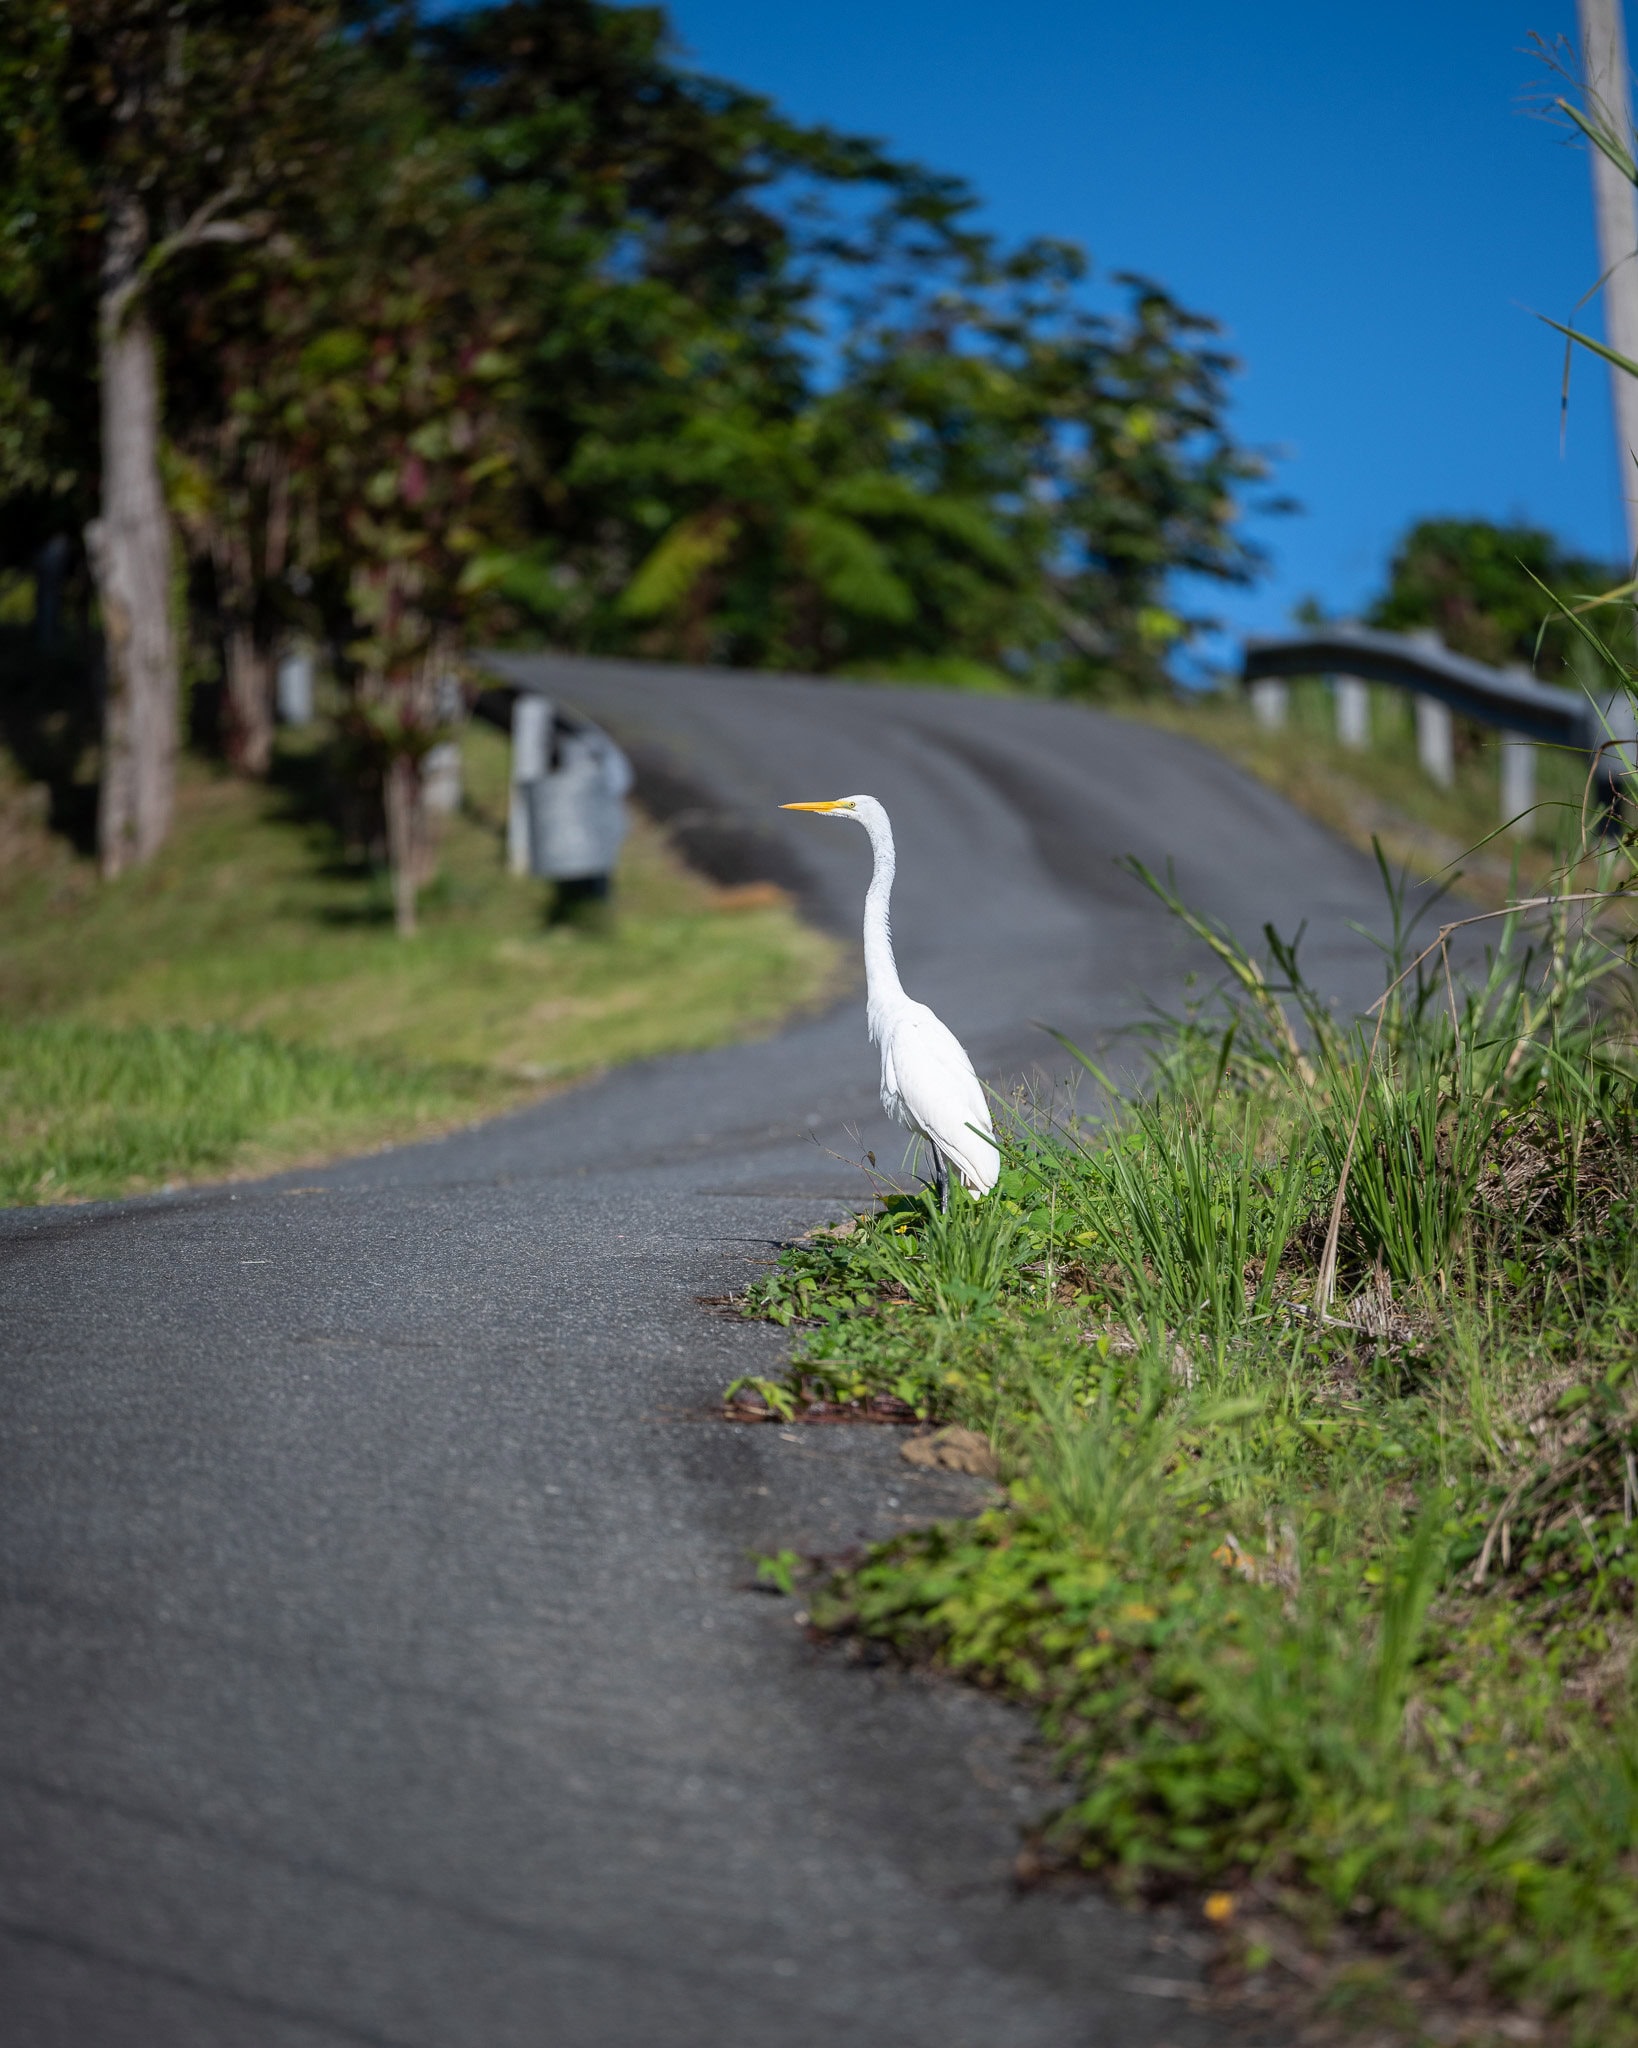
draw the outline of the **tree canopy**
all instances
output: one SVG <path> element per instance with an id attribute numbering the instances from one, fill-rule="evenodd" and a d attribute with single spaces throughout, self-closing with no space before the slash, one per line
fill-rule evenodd
<path id="1" fill-rule="evenodd" d="M 1386 588 L 1369 613 L 1369 623 L 1390 630 L 1435 629 L 1451 649 L 1492 665 L 1524 664 L 1546 677 L 1557 677 L 1580 642 L 1563 611 L 1624 582 L 1621 570 L 1573 552 L 1548 532 L 1522 524 L 1499 524 L 1479 519 L 1444 517 L 1420 521 L 1409 529 L 1392 556 Z M 1600 609 L 1595 623 L 1600 637 L 1625 640 L 1631 631 L 1628 607 Z"/>
<path id="2" fill-rule="evenodd" d="M 296 630 L 325 646 L 378 756 L 419 757 L 435 734 L 426 675 L 462 637 L 534 637 L 570 649 L 1105 694 L 1157 686 L 1169 653 L 1205 623 L 1174 609 L 1172 575 L 1242 583 L 1260 566 L 1240 516 L 1265 470 L 1226 423 L 1232 365 L 1209 322 L 1142 277 L 1119 277 L 1099 308 L 1081 250 L 1045 239 L 1008 247 L 982 227 L 970 189 L 871 140 L 791 120 L 766 98 L 685 68 L 662 9 L 580 0 L 512 0 L 436 14 L 396 0 L 14 0 L 0 43 L 0 554 L 22 562 L 48 537 L 111 526 L 108 393 L 115 375 L 156 386 L 151 450 L 124 448 L 127 506 L 163 496 L 182 545 L 194 665 L 220 664 L 227 756 L 250 773 L 266 765 L 275 650 Z M 174 687 L 175 654 L 159 628 L 126 696 Z M 133 585 L 150 611 L 170 570 L 156 557 Z M 120 576 L 92 553 L 105 618 Z"/>
<path id="3" fill-rule="evenodd" d="M 97 471 L 87 290 L 101 162 L 123 148 L 165 231 L 221 199 L 266 213 L 263 236 L 190 254 L 162 293 L 167 428 L 220 521 L 249 511 L 245 469 L 284 465 L 326 514 L 304 528 L 323 554 L 408 545 L 394 521 L 450 529 L 428 458 L 373 469 L 376 518 L 334 497 L 352 445 L 382 432 L 381 365 L 443 359 L 506 308 L 508 486 L 462 512 L 483 565 L 440 586 L 450 626 L 481 592 L 498 621 L 580 647 L 882 673 L 957 656 L 1051 688 L 1098 691 L 1153 682 L 1167 648 L 1191 630 L 1166 599 L 1172 569 L 1240 581 L 1257 565 L 1237 530 L 1237 497 L 1262 471 L 1224 424 L 1228 362 L 1210 328 L 1154 284 L 1127 278 L 1122 314 L 1089 310 L 1081 252 L 1043 241 L 1008 250 L 976 226 L 972 192 L 863 139 L 792 122 L 764 98 L 681 67 L 662 11 L 579 0 L 518 0 L 430 18 L 405 5 L 104 5 L 101 0 L 20 0 L 0 73 L 8 136 L 7 275 L 4 513 L 13 548 L 54 514 L 81 525 Z M 150 93 L 133 120 L 118 97 L 133 43 L 157 32 L 189 41 L 188 89 Z M 371 572 L 352 564 L 331 593 L 375 617 Z M 363 378 L 347 404 L 338 379 L 350 350 Z M 342 648 L 363 644 L 357 615 L 331 632 Z M 399 427 L 431 447 L 431 418 Z"/>

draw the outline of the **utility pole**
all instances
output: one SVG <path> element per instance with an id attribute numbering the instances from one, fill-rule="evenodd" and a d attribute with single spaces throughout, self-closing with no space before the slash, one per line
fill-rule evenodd
<path id="1" fill-rule="evenodd" d="M 1638 364 L 1638 189 L 1604 150 L 1589 145 L 1598 240 L 1605 334 L 1609 347 Z M 1622 0 L 1577 0 L 1587 98 L 1584 113 L 1593 126 L 1610 137 L 1620 152 L 1630 156 L 1634 145 Z M 1629 567 L 1638 561 L 1638 378 L 1612 364 L 1610 372 L 1621 494 L 1625 514 Z"/>
<path id="2" fill-rule="evenodd" d="M 1585 118 L 1613 147 L 1614 155 L 1590 143 L 1607 346 L 1638 364 L 1638 193 L 1631 173 L 1635 140 L 1630 107 L 1628 60 L 1621 0 L 1578 0 L 1585 85 Z M 1628 574 L 1638 574 L 1638 376 L 1612 363 L 1609 367 L 1620 487 L 1626 527 Z M 1600 777 L 1614 802 L 1624 783 L 1632 801 L 1632 773 L 1638 759 L 1638 696 L 1628 685 L 1599 692 L 1606 746 L 1600 749 Z"/>

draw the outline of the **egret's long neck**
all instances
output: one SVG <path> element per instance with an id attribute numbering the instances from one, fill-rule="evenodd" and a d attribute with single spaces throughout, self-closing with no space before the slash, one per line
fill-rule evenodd
<path id="1" fill-rule="evenodd" d="M 891 828 L 884 817 L 867 823 L 874 856 L 872 880 L 866 896 L 863 923 L 863 945 L 867 986 L 867 1014 L 871 1039 L 879 1039 L 883 1018 L 904 997 L 892 948 L 889 905 L 897 864 Z"/>

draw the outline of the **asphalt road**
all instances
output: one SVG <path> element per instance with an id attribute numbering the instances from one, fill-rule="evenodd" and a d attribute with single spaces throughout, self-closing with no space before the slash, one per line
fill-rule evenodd
<path id="1" fill-rule="evenodd" d="M 857 997 L 769 1042 L 627 1070 L 495 1126 L 284 1180 L 116 1206 L 0 1215 L 0 2040 L 9 2048 L 513 2048 L 798 2048 L 859 2041 L 903 2048 L 1202 2048 L 1232 2035 L 1183 1996 L 1196 1967 L 1172 1932 L 1085 1896 L 1012 1895 L 1016 1827 L 1049 1797 L 1013 1716 L 956 1688 L 859 1668 L 807 1644 L 786 1603 L 746 1590 L 748 1552 L 790 1544 L 827 1550 L 964 1502 L 963 1483 L 913 1474 L 887 1431 L 732 1429 L 711 1416 L 722 1383 L 779 1356 L 778 1333 L 709 1315 L 694 1299 L 742 1284 L 771 1246 L 860 1195 L 859 1150 L 893 1162 Z M 1186 894 L 1247 930 L 1308 920 L 1314 974 L 1347 1001 L 1375 991 L 1368 952 L 1345 923 L 1380 915 L 1369 865 L 1221 761 L 1183 741 L 1064 706 L 629 667 L 555 664 L 551 686 L 631 742 L 682 832 L 798 884 L 814 913 L 852 930 L 868 873 L 864 834 L 775 805 L 868 790 L 891 808 L 901 849 L 895 925 L 906 986 L 938 1007 L 995 1080 L 1058 1064 L 1034 1017 L 1096 1043 L 1177 988 L 1191 957 L 1114 857 L 1174 858 Z"/>

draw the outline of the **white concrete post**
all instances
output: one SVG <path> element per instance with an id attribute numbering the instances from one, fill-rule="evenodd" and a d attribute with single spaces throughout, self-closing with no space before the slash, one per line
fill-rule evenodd
<path id="1" fill-rule="evenodd" d="M 421 772 L 424 799 L 429 811 L 450 816 L 460 809 L 463 787 L 462 758 L 459 743 L 453 740 L 441 743 L 429 749 L 423 760 Z"/>
<path id="2" fill-rule="evenodd" d="M 311 723 L 314 716 L 314 660 L 311 651 L 298 646 L 287 649 L 279 658 L 275 672 L 275 706 L 280 723 L 292 726 L 303 726 Z"/>
<path id="3" fill-rule="evenodd" d="M 544 697 L 520 691 L 513 698 L 511 776 L 507 847 L 509 872 L 520 877 L 529 874 L 529 814 L 524 785 L 545 777 L 552 707 Z"/>
<path id="4" fill-rule="evenodd" d="M 1516 836 L 1526 836 L 1531 828 L 1530 811 L 1535 799 L 1536 756 L 1534 743 L 1524 736 L 1503 732 L 1500 743 L 1500 806 L 1502 818 Z"/>
<path id="5" fill-rule="evenodd" d="M 1283 728 L 1287 721 L 1289 694 L 1288 684 L 1276 678 L 1262 678 L 1253 682 L 1250 687 L 1251 707 L 1256 724 L 1266 729 L 1275 730 Z"/>
<path id="6" fill-rule="evenodd" d="M 1342 746 L 1357 751 L 1368 749 L 1370 742 L 1370 700 L 1368 684 L 1361 679 L 1339 675 L 1333 678 L 1337 739 Z"/>
<path id="7" fill-rule="evenodd" d="M 1418 755 L 1422 767 L 1431 780 L 1443 788 L 1450 788 L 1454 781 L 1453 716 L 1448 706 L 1426 695 L 1418 694 L 1415 701 Z"/>

